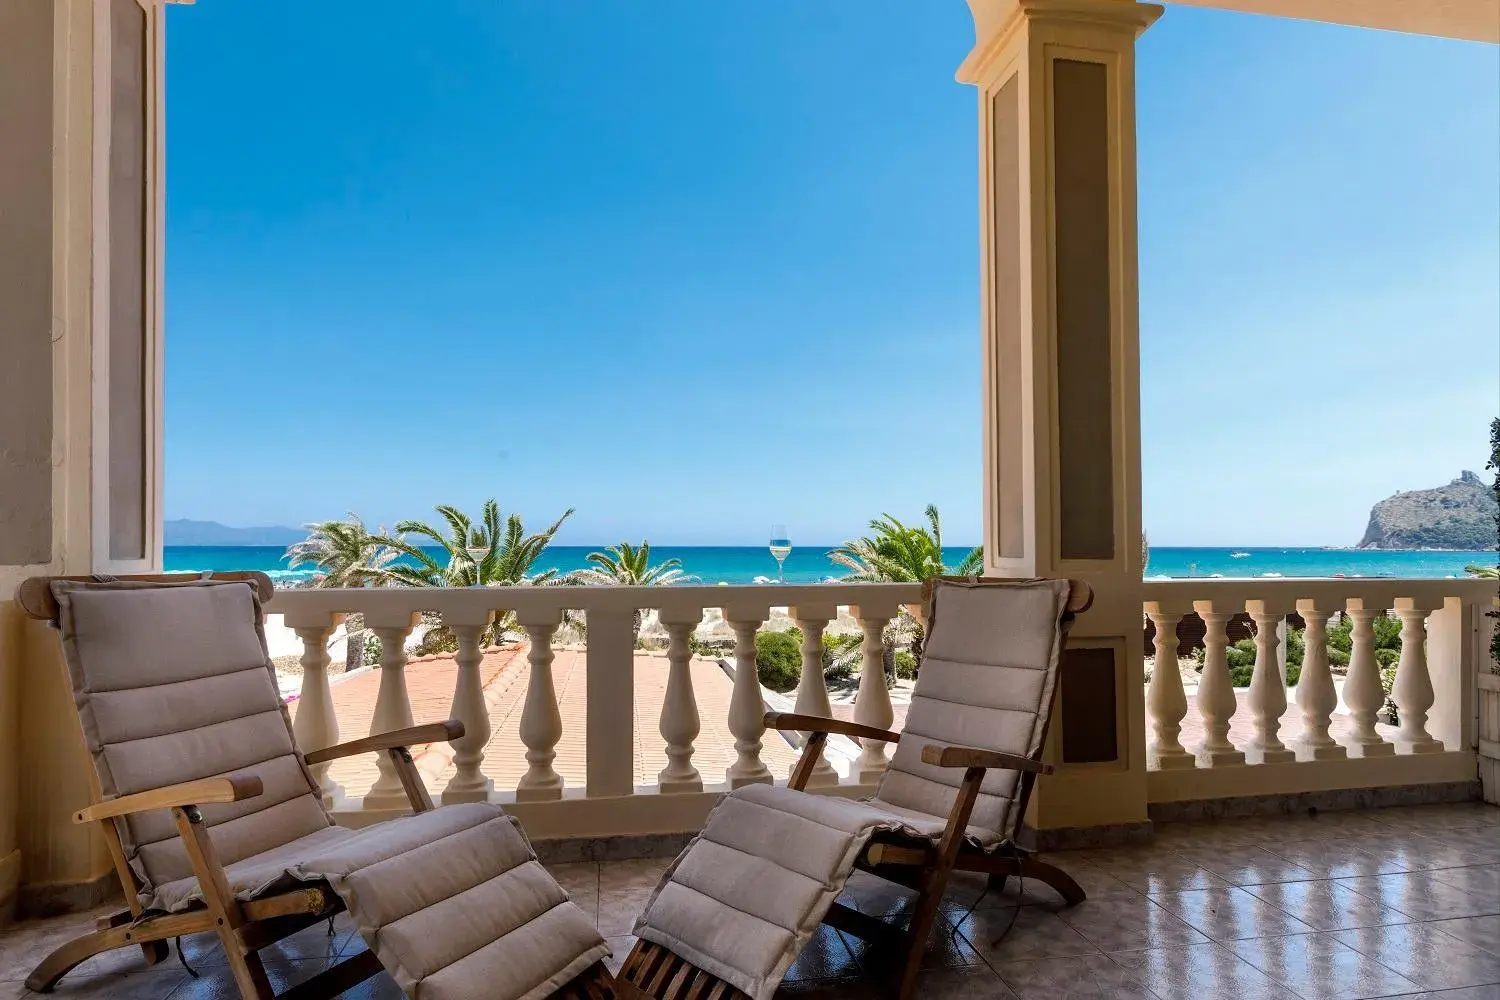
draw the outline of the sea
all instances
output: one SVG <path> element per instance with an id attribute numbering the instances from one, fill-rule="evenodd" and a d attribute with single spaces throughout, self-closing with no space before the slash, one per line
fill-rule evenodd
<path id="1" fill-rule="evenodd" d="M 1145 574 L 1148 579 L 1233 577 L 1248 578 L 1303 577 L 1433 578 L 1464 577 L 1466 565 L 1496 566 L 1496 551 L 1457 551 L 1263 547 L 1221 548 L 1152 547 Z M 778 579 L 777 564 L 765 546 L 711 547 L 652 546 L 652 562 L 676 557 L 693 582 L 707 584 L 775 583 Z M 290 569 L 280 546 L 211 547 L 207 546 L 167 546 L 163 555 L 167 572 L 257 570 L 266 572 L 282 587 L 305 582 L 316 574 L 308 568 Z M 813 583 L 839 580 L 845 572 L 827 557 L 832 546 L 796 546 L 783 564 L 786 583 Z M 587 567 L 587 555 L 601 546 L 552 546 L 547 548 L 533 570 L 553 569 L 562 572 Z M 945 548 L 945 561 L 954 566 L 965 556 L 968 548 Z M 433 556 L 441 558 L 441 550 L 432 550 Z"/>

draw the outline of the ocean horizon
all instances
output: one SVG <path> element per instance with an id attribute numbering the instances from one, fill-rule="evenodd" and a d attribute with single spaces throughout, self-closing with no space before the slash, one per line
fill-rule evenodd
<path id="1" fill-rule="evenodd" d="M 1467 564 L 1496 565 L 1496 551 L 1346 549 L 1313 547 L 1160 547 L 1152 547 L 1145 573 L 1146 579 L 1318 577 L 1381 578 L 1462 578 Z M 707 584 L 776 583 L 777 565 L 765 546 L 652 546 L 653 563 L 676 557 L 693 582 Z M 316 575 L 310 568 L 289 569 L 282 546 L 166 546 L 163 565 L 167 572 L 196 572 L 263 571 L 283 586 L 304 583 Z M 785 564 L 785 582 L 802 584 L 837 581 L 845 572 L 826 556 L 831 547 L 794 547 Z M 588 566 L 587 555 L 603 546 L 549 546 L 535 565 L 536 572 L 552 569 L 564 573 Z M 945 561 L 954 565 L 970 550 L 966 547 L 944 547 Z M 425 549 L 441 560 L 442 549 Z"/>

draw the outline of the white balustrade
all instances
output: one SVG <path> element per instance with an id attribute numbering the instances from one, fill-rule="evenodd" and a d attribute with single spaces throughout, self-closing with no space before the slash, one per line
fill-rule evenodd
<path id="1" fill-rule="evenodd" d="M 1444 750 L 1444 744 L 1430 735 L 1427 729 L 1428 714 L 1434 704 L 1435 696 L 1427 661 L 1427 617 L 1442 604 L 1430 603 L 1402 597 L 1395 601 L 1395 610 L 1402 623 L 1401 636 L 1401 650 L 1391 696 L 1397 707 L 1399 729 L 1397 739 L 1398 748 L 1404 753 L 1435 753 Z"/>
<path id="2" fill-rule="evenodd" d="M 404 644 L 419 617 L 415 611 L 394 618 L 367 616 L 366 620 L 380 642 L 380 676 L 376 702 L 369 731 L 372 736 L 412 726 L 414 721 L 405 675 L 406 655 Z M 364 809 L 409 809 L 410 800 L 387 754 L 376 754 L 378 777 L 364 800 Z"/>
<path id="3" fill-rule="evenodd" d="M 659 773 L 658 780 L 661 793 L 702 792 L 703 784 L 700 773 L 692 764 L 693 744 L 700 731 L 700 718 L 692 680 L 690 638 L 702 619 L 702 609 L 663 608 L 659 617 L 669 636 L 668 659 L 669 671 L 659 728 L 666 745 L 667 766 Z"/>
<path id="4" fill-rule="evenodd" d="M 1177 626 L 1183 616 L 1182 611 L 1165 607 L 1161 602 L 1148 602 L 1145 610 L 1155 627 L 1155 659 L 1147 694 L 1147 706 L 1153 725 L 1155 736 L 1149 750 L 1157 767 L 1163 769 L 1192 768 L 1196 759 L 1180 744 L 1181 722 L 1189 711 L 1179 666 Z"/>
<path id="5" fill-rule="evenodd" d="M 516 791 L 517 801 L 542 801 L 562 798 L 565 782 L 552 765 L 556 757 L 555 748 L 562 735 L 562 723 L 553 682 L 552 667 L 553 662 L 552 637 L 561 621 L 561 611 L 518 614 L 518 622 L 527 632 L 529 643 L 527 658 L 529 666 L 528 683 L 518 734 L 526 748 L 527 772 L 520 778 Z"/>
<path id="6" fill-rule="evenodd" d="M 1395 752 L 1395 746 L 1382 738 L 1375 728 L 1379 711 L 1384 705 L 1385 697 L 1381 683 L 1379 665 L 1375 655 L 1374 618 L 1384 615 L 1383 601 L 1374 604 L 1362 598 L 1351 598 L 1345 607 L 1351 621 L 1351 654 L 1343 695 L 1350 712 L 1352 730 L 1345 742 L 1349 755 L 1355 757 L 1371 757 L 1388 756 Z"/>
<path id="7" fill-rule="evenodd" d="M 1295 752 L 1300 760 L 1317 760 L 1340 759 L 1347 756 L 1347 750 L 1330 735 L 1331 717 L 1337 706 L 1337 695 L 1331 671 L 1327 648 L 1327 625 L 1333 609 L 1315 599 L 1297 600 L 1297 609 L 1305 624 L 1305 647 L 1300 677 L 1296 685 L 1294 699 L 1302 718 L 1303 732 L 1295 742 Z"/>
<path id="8" fill-rule="evenodd" d="M 731 789 L 754 783 L 772 783 L 775 779 L 761 759 L 765 708 L 758 677 L 755 638 L 757 631 L 768 615 L 768 609 L 762 606 L 725 606 L 723 615 L 735 634 L 735 673 L 729 711 L 728 726 L 735 739 L 736 761 L 728 767 L 726 775 Z"/>
<path id="9" fill-rule="evenodd" d="M 837 607 L 833 605 L 811 604 L 791 608 L 790 613 L 803 635 L 801 646 L 802 666 L 794 709 L 797 714 L 831 719 L 832 712 L 823 669 L 823 635 L 830 621 L 837 617 Z M 838 784 L 839 778 L 829 761 L 825 750 L 819 754 L 807 783 L 807 788 Z"/>
<path id="10" fill-rule="evenodd" d="M 328 673 L 330 658 L 326 647 L 335 625 L 328 613 L 315 613 L 310 620 L 289 614 L 285 618 L 285 624 L 293 629 L 303 644 L 303 653 L 301 657 L 302 679 L 293 730 L 299 749 L 304 753 L 310 753 L 339 743 L 339 726 L 333 702 Z M 342 788 L 328 775 L 332 764 L 328 762 L 311 766 L 310 770 L 321 791 L 325 806 L 331 806 L 342 795 Z"/>
<path id="11" fill-rule="evenodd" d="M 480 771 L 491 734 L 489 714 L 485 700 L 481 670 L 483 658 L 481 643 L 483 633 L 492 619 L 492 613 L 485 610 L 465 620 L 459 615 L 445 615 L 445 622 L 457 639 L 458 649 L 455 658 L 457 671 L 450 717 L 462 722 L 465 728 L 464 736 L 452 742 L 455 772 L 442 794 L 443 804 L 486 801 L 493 789 L 493 782 Z"/>
<path id="12" fill-rule="evenodd" d="M 1245 749 L 1247 763 L 1282 763 L 1295 760 L 1295 753 L 1284 746 L 1279 737 L 1281 718 L 1288 708 L 1282 662 L 1278 654 L 1281 628 L 1285 609 L 1265 600 L 1247 601 L 1246 608 L 1256 625 L 1256 656 L 1248 694 L 1253 728 L 1252 736 Z"/>
<path id="13" fill-rule="evenodd" d="M 894 724 L 894 712 L 886 684 L 884 628 L 897 613 L 896 607 L 874 602 L 863 602 L 851 609 L 862 630 L 863 638 L 861 649 L 862 666 L 853 720 L 862 725 L 887 730 Z M 854 768 L 860 784 L 869 784 L 878 781 L 888 765 L 887 744 L 882 740 L 861 738 L 862 752 Z"/>
<path id="14" fill-rule="evenodd" d="M 1228 612 L 1215 610 L 1213 601 L 1194 601 L 1194 609 L 1205 624 L 1205 656 L 1196 702 L 1203 724 L 1204 734 L 1197 753 L 1197 764 L 1204 767 L 1218 767 L 1245 764 L 1245 754 L 1228 739 L 1231 721 L 1238 707 L 1227 662 L 1227 641 L 1226 626 L 1232 615 Z"/>

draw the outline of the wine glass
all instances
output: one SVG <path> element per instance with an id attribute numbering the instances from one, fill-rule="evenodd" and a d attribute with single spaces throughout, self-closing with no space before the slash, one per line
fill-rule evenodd
<path id="1" fill-rule="evenodd" d="M 778 564 L 778 583 L 784 583 L 784 562 L 792 550 L 792 545 L 785 525 L 773 525 L 770 532 L 769 547 L 770 554 L 775 558 Z"/>

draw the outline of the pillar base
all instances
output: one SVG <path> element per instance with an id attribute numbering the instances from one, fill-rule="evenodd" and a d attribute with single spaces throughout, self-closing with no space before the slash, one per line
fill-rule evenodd
<path id="1" fill-rule="evenodd" d="M 1262 748 L 1250 747 L 1244 753 L 1246 764 L 1268 764 L 1294 762 L 1296 758 L 1296 753 L 1287 747 L 1273 748 Z"/>
<path id="2" fill-rule="evenodd" d="M 806 788 L 831 787 L 837 786 L 840 780 L 837 772 L 825 761 L 816 766 L 808 779 Z"/>
<path id="3" fill-rule="evenodd" d="M 490 795 L 493 790 L 493 780 L 487 779 L 479 786 L 455 789 L 450 786 L 442 792 L 440 799 L 442 805 L 447 805 L 488 801 Z"/>
<path id="4" fill-rule="evenodd" d="M 1397 738 L 1395 746 L 1400 753 L 1407 754 L 1417 754 L 1440 753 L 1445 751 L 1446 747 L 1441 741 L 1431 738 L 1420 740 L 1406 740 Z"/>
<path id="5" fill-rule="evenodd" d="M 731 789 L 735 789 L 753 784 L 774 784 L 774 777 L 767 771 L 761 775 L 739 776 L 729 776 L 728 783 Z"/>
<path id="6" fill-rule="evenodd" d="M 1155 769 L 1162 770 L 1191 769 L 1197 766 L 1197 761 L 1194 755 L 1186 751 L 1152 751 L 1148 756 L 1148 763 L 1154 763 Z"/>
<path id="7" fill-rule="evenodd" d="M 676 778 L 668 776 L 665 772 L 660 772 L 658 778 L 659 790 L 661 794 L 701 793 L 703 789 L 701 775 L 696 775 L 690 778 Z"/>
<path id="8" fill-rule="evenodd" d="M 563 798 L 564 790 L 564 782 L 560 776 L 555 781 L 526 787 L 518 787 L 515 794 L 515 801 L 520 802 L 535 802 L 557 800 Z"/>
<path id="9" fill-rule="evenodd" d="M 403 789 L 393 792 L 377 792 L 373 790 L 362 799 L 362 808 L 366 811 L 403 811 L 411 809 L 411 801 Z"/>
<path id="10" fill-rule="evenodd" d="M 1349 757 L 1356 758 L 1393 756 L 1396 751 L 1395 744 L 1383 741 L 1366 743 L 1362 742 L 1352 742 L 1345 745 Z"/>
<path id="11" fill-rule="evenodd" d="M 1321 745 L 1312 745 L 1300 743 L 1294 743 L 1294 749 L 1298 760 L 1321 760 L 1344 759 L 1348 756 L 1348 749 L 1341 744 L 1336 743 Z"/>

